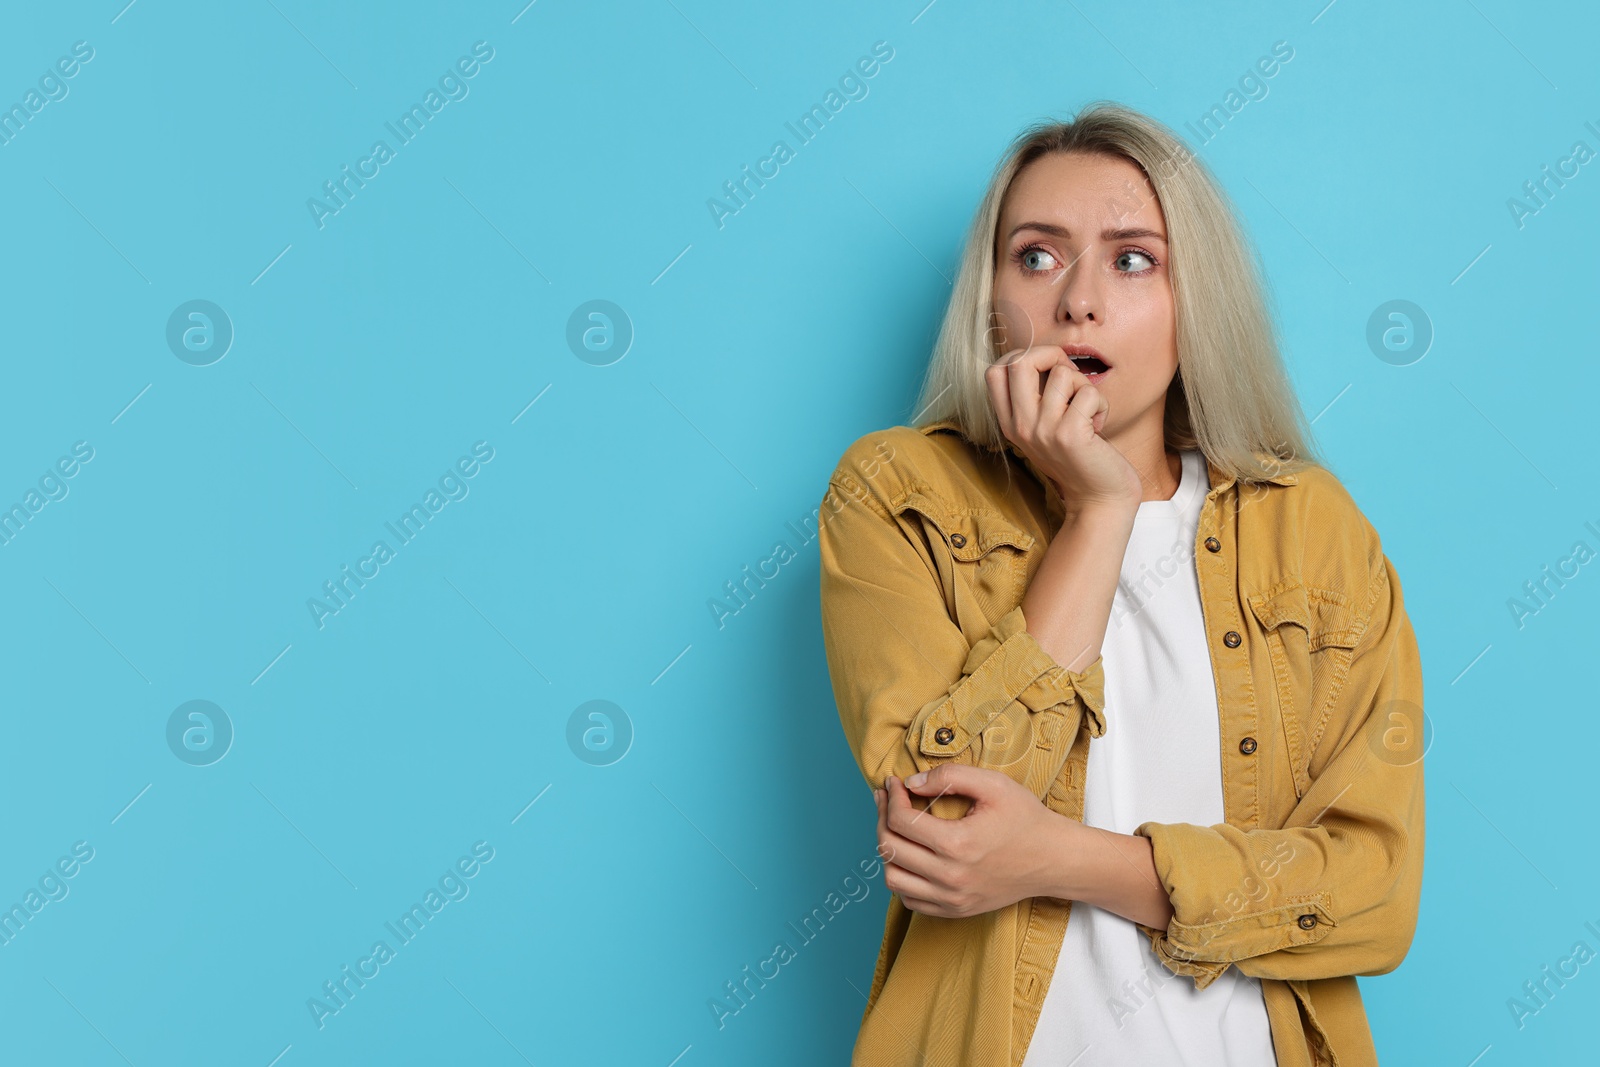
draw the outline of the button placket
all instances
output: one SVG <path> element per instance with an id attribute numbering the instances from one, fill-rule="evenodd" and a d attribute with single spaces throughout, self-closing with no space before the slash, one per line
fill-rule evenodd
<path id="1" fill-rule="evenodd" d="M 1223 793 L 1224 821 L 1250 829 L 1259 817 L 1252 799 L 1260 785 L 1257 779 L 1258 766 L 1253 759 L 1242 764 L 1237 777 L 1225 776 Z M 1230 558 L 1221 555 L 1222 543 L 1219 536 L 1214 533 L 1206 535 L 1201 543 L 1208 552 L 1217 557 L 1216 571 L 1201 567 L 1200 584 L 1203 619 L 1208 625 L 1218 618 L 1217 607 L 1223 591 L 1234 587 L 1236 569 Z M 1226 686 L 1220 677 L 1218 683 L 1219 711 L 1224 738 L 1240 725 L 1250 730 L 1255 724 L 1255 708 L 1247 703 L 1237 708 L 1229 706 L 1225 696 Z M 1215 520 L 1222 507 L 1218 497 L 1220 487 L 1214 486 L 1202 505 L 1200 529 L 1220 529 L 1220 523 Z M 1256 739 L 1248 734 L 1238 743 L 1238 752 L 1244 756 L 1252 756 L 1259 746 Z M 1242 646 L 1242 635 L 1234 629 L 1223 633 L 1223 644 L 1231 650 Z M 1230 667 L 1219 663 L 1220 669 L 1248 671 L 1248 665 Z M 1241 817 L 1247 811 L 1256 818 Z M 1228 755 L 1224 748 L 1222 758 L 1227 761 Z M 1230 494 L 1223 494 L 1224 498 L 1232 500 Z M 1234 515 L 1238 504 L 1233 500 Z"/>

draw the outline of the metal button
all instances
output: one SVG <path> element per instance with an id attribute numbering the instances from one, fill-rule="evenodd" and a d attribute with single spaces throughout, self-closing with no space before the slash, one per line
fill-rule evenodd
<path id="1" fill-rule="evenodd" d="M 1247 755 L 1254 753 L 1257 748 L 1257 741 L 1252 737 L 1246 736 L 1240 741 L 1239 748 L 1240 752 Z"/>
<path id="2" fill-rule="evenodd" d="M 1224 644 L 1231 648 L 1238 647 L 1241 643 L 1241 636 L 1235 631 L 1228 631 L 1224 636 Z"/>
<path id="3" fill-rule="evenodd" d="M 1298 925 L 1303 929 L 1312 929 L 1317 923 L 1317 918 L 1315 914 L 1305 914 L 1298 917 Z"/>
<path id="4" fill-rule="evenodd" d="M 967 541 L 966 537 L 960 533 L 951 533 L 950 540 L 952 545 L 958 548 L 964 547 Z"/>
<path id="5" fill-rule="evenodd" d="M 1221 546 L 1219 540 L 1214 537 L 1208 537 L 1204 543 L 1205 547 L 1210 551 L 1214 553 L 1220 551 Z"/>
<path id="6" fill-rule="evenodd" d="M 955 735 L 953 730 L 948 727 L 941 727 L 936 730 L 934 736 L 937 743 L 941 745 L 947 745 L 953 740 Z"/>

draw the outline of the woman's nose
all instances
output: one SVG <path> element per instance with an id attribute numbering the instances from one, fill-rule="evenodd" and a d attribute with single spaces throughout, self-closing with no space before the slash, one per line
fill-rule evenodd
<path id="1" fill-rule="evenodd" d="M 1090 267 L 1088 253 L 1082 253 L 1063 271 L 1058 306 L 1058 316 L 1065 321 L 1081 321 L 1097 319 L 1102 313 L 1100 303 L 1101 298 L 1096 274 Z"/>

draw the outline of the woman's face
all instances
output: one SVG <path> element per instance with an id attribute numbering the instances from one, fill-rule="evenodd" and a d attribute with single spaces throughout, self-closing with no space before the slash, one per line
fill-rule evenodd
<path id="1" fill-rule="evenodd" d="M 998 232 L 994 301 L 1000 353 L 1037 345 L 1090 345 L 1110 368 L 1092 380 L 1110 404 L 1102 436 L 1119 437 L 1139 426 L 1161 438 L 1166 393 L 1178 366 L 1173 298 L 1167 267 L 1166 225 L 1153 189 L 1138 166 L 1119 157 L 1075 152 L 1049 154 L 1030 163 L 1014 179 L 1002 211 Z"/>

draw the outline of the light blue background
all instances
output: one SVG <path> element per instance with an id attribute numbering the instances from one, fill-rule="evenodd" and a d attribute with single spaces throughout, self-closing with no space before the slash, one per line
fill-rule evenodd
<path id="1" fill-rule="evenodd" d="M 95 855 L 0 953 L 1 1061 L 100 1064 L 588 1063 L 805 1065 L 845 1062 L 860 1020 L 887 900 L 880 876 L 722 1029 L 707 1005 L 873 853 L 873 807 L 840 733 L 819 638 L 816 549 L 790 532 L 813 512 L 838 453 L 860 433 L 908 420 L 971 212 L 1001 149 L 1020 126 L 1105 96 L 1142 108 L 1182 132 L 1227 187 L 1263 255 L 1296 388 L 1334 468 L 1385 538 L 1422 646 L 1432 727 L 1423 917 L 1403 968 L 1360 983 L 1385 1063 L 1544 1063 L 1590 1053 L 1600 965 L 1589 965 L 1519 1030 L 1506 1003 L 1600 924 L 1594 825 L 1596 565 L 1586 566 L 1520 629 L 1507 602 L 1600 528 L 1594 443 L 1597 166 L 1591 162 L 1520 228 L 1506 202 L 1581 139 L 1600 150 L 1594 16 L 1571 2 L 1527 12 L 1510 3 L 1160 5 L 731 3 L 360 5 L 115 1 L 13 7 L 0 38 L 0 103 L 16 102 L 80 39 L 95 55 L 0 151 L 6 416 L 0 422 L 0 505 L 16 502 L 80 439 L 95 455 L 0 553 L 5 653 L 2 906 L 17 901 L 80 839 Z M 305 1006 L 478 840 L 495 850 L 468 887 L 319 1031 Z M 321 630 L 305 605 L 479 440 L 495 458 Z M 322 229 L 305 206 L 480 39 L 495 58 Z M 220 363 L 191 367 L 166 347 L 167 317 L 192 298 L 223 306 L 236 336 Z M 221 705 L 237 733 L 221 762 L 190 767 L 166 746 L 168 716 L 194 698 Z M 1428 355 L 1405 367 L 1379 360 L 1365 342 L 1373 309 L 1394 298 L 1420 304 L 1436 332 Z M 605 367 L 577 358 L 565 339 L 573 310 L 596 298 L 619 304 L 636 330 L 630 351 Z M 633 725 L 631 749 L 611 766 L 585 764 L 567 744 L 568 717 L 588 700 L 614 701 Z M 810 145 L 785 130 L 880 40 L 894 55 Z M 1209 143 L 1187 129 L 1281 39 L 1295 55 Z M 706 203 L 782 138 L 797 155 L 720 229 Z M 720 629 L 707 603 L 783 539 L 800 554 Z"/>

